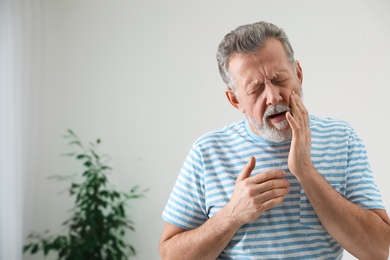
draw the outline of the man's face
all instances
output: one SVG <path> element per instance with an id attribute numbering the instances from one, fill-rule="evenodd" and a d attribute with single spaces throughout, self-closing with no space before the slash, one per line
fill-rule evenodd
<path id="1" fill-rule="evenodd" d="M 236 82 L 236 92 L 229 89 L 225 92 L 229 100 L 233 105 L 246 115 L 251 127 L 251 130 L 260 136 L 268 140 L 276 142 L 280 142 L 291 138 L 291 130 L 286 118 L 285 112 L 290 110 L 289 98 L 293 90 L 300 95 L 302 90 L 302 71 L 298 62 L 293 65 L 289 62 L 286 55 L 282 44 L 276 38 L 269 38 L 265 43 L 255 54 L 238 54 L 233 56 L 229 62 L 229 70 L 233 78 Z"/>

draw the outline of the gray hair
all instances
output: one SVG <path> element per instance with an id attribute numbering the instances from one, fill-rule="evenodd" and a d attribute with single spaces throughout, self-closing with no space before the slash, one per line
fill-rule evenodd
<path id="1" fill-rule="evenodd" d="M 291 64 L 294 64 L 294 52 L 287 36 L 284 30 L 271 23 L 261 21 L 259 22 L 240 26 L 226 35 L 219 45 L 217 52 L 217 60 L 220 74 L 223 80 L 230 89 L 235 90 L 236 83 L 229 71 L 228 64 L 231 57 L 236 54 L 249 54 L 257 52 L 260 47 L 262 47 L 267 39 L 273 37 L 279 40 L 282 44 L 286 53 L 288 60 Z"/>

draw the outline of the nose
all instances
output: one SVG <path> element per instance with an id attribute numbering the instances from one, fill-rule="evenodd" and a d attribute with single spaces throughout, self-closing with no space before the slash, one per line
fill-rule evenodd
<path id="1" fill-rule="evenodd" d="M 280 103 L 281 100 L 282 102 L 282 97 L 280 91 L 280 89 L 276 86 L 275 86 L 271 83 L 267 84 L 266 84 L 265 90 L 266 98 L 266 104 L 269 105 L 276 105 Z"/>

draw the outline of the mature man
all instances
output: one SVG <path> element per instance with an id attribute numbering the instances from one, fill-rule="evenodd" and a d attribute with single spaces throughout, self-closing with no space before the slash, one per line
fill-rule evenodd
<path id="1" fill-rule="evenodd" d="M 220 73 L 227 86 L 226 95 L 231 104 L 243 113 L 246 119 L 203 135 L 195 142 L 186 159 L 163 214 L 163 219 L 167 222 L 161 238 L 160 251 L 162 259 L 342 259 L 343 248 L 360 259 L 387 259 L 389 254 L 390 236 L 390 222 L 373 179 L 363 143 L 351 126 L 344 122 L 327 118 L 322 119 L 309 114 L 301 100 L 303 75 L 301 66 L 294 58 L 293 50 L 284 31 L 271 23 L 260 22 L 239 27 L 225 36 L 219 46 L 217 56 Z"/>

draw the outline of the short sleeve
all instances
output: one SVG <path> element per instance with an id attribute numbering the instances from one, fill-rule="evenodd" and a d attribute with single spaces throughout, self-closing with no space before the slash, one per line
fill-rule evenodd
<path id="1" fill-rule="evenodd" d="M 164 210 L 161 217 L 166 221 L 174 225 L 187 230 L 193 229 L 203 224 L 207 220 L 207 216 L 205 208 L 203 170 L 203 162 L 201 154 L 195 146 L 193 146 L 186 158 Z"/>
<path id="2" fill-rule="evenodd" d="M 372 171 L 369 162 L 365 146 L 360 138 L 359 138 L 353 130 L 349 138 L 348 149 L 348 164 L 346 176 L 347 175 L 346 199 L 366 209 L 385 209 L 381 197 L 378 187 L 375 183 Z"/>

